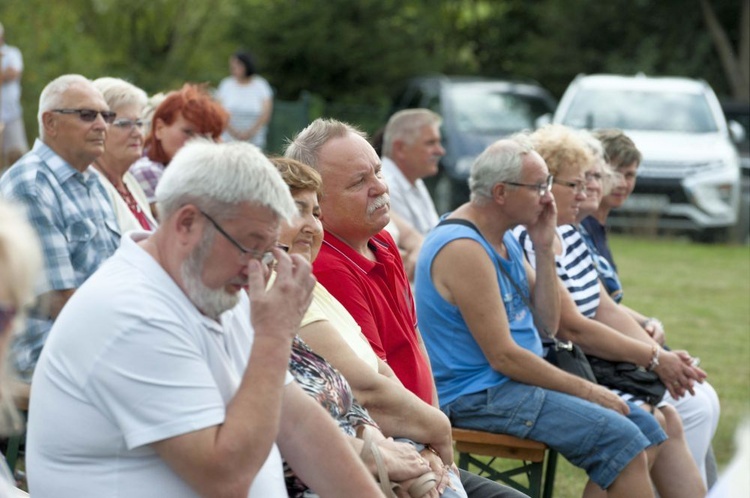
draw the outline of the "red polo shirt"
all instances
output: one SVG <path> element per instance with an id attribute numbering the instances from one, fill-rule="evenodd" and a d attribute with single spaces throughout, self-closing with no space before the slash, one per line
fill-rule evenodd
<path id="1" fill-rule="evenodd" d="M 370 261 L 326 230 L 323 244 L 319 254 L 313 264 L 313 271 L 318 280 L 349 312 L 360 326 L 376 354 L 389 364 L 405 387 L 431 405 L 433 397 L 433 383 L 428 364 L 419 346 L 416 331 L 417 322 L 414 301 L 398 248 L 390 235 L 385 230 L 371 238 L 368 244 L 375 255 L 376 262 Z"/>

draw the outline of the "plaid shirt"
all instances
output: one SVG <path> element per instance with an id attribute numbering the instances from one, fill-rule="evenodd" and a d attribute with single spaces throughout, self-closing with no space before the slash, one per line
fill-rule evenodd
<path id="1" fill-rule="evenodd" d="M 155 193 L 156 187 L 164 172 L 165 166 L 160 163 L 154 162 L 147 157 L 143 157 L 132 165 L 129 171 L 135 178 L 143 190 L 149 203 L 156 203 Z"/>
<path id="2" fill-rule="evenodd" d="M 116 249 L 119 243 L 120 231 L 107 195 L 97 176 L 89 170 L 82 173 L 72 167 L 40 140 L 36 140 L 33 149 L 12 166 L 0 179 L 0 192 L 2 196 L 16 201 L 25 207 L 29 220 L 39 236 L 44 256 L 46 278 L 37 285 L 37 296 L 53 290 L 77 289 Z M 30 317 L 27 321 L 26 328 L 13 344 L 13 355 L 18 370 L 22 377 L 29 379 L 53 321 Z"/>

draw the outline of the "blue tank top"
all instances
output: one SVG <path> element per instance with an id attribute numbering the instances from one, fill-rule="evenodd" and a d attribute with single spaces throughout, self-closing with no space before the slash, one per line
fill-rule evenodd
<path id="1" fill-rule="evenodd" d="M 435 257 L 443 247 L 453 240 L 462 239 L 471 239 L 481 244 L 493 262 L 510 326 L 512 338 L 519 346 L 532 352 L 538 356 L 542 357 L 542 345 L 533 322 L 533 317 L 527 306 L 501 272 L 498 265 L 502 262 L 505 268 L 522 290 L 528 295 L 529 286 L 523 264 L 523 252 L 517 241 L 509 232 L 505 234 L 503 240 L 508 252 L 509 260 L 504 260 L 478 232 L 469 227 L 456 224 L 439 225 L 428 234 L 423 244 L 417 265 L 415 279 L 415 298 L 420 329 L 429 355 L 441 406 L 448 404 L 461 396 L 481 391 L 506 382 L 509 378 L 493 369 L 468 329 L 458 308 L 444 300 L 433 285 L 430 275 L 430 269 Z"/>

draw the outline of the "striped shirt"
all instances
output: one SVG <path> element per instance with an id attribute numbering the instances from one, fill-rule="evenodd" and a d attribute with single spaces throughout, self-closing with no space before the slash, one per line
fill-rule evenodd
<path id="1" fill-rule="evenodd" d="M 0 179 L 0 195 L 19 203 L 25 208 L 30 223 L 39 236 L 44 257 L 45 269 L 44 280 L 37 285 L 36 294 L 40 295 L 53 290 L 77 289 L 118 247 L 120 236 L 120 230 L 107 194 L 97 176 L 90 167 L 84 173 L 76 170 L 44 143 L 37 139 L 32 150 L 15 163 Z M 13 356 L 20 374 L 25 377 L 32 373 L 52 322 L 45 319 L 29 318 L 23 331 L 13 344 Z"/>
<path id="2" fill-rule="evenodd" d="M 562 245 L 562 251 L 560 255 L 555 255 L 556 267 L 558 275 L 574 300 L 580 312 L 588 318 L 593 318 L 596 314 L 600 301 L 600 289 L 597 271 L 588 249 L 579 232 L 571 225 L 564 225 L 556 228 L 557 233 Z M 533 245 L 524 227 L 520 226 L 512 231 L 522 246 L 531 265 L 535 268 L 535 254 Z"/>

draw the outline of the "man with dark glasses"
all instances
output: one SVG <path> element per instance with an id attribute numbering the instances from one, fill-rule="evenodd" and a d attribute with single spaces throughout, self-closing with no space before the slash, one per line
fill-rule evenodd
<path id="1" fill-rule="evenodd" d="M 30 222 L 41 238 L 45 261 L 45 280 L 37 289 L 39 300 L 23 332 L 13 345 L 13 357 L 22 379 L 29 380 L 54 319 L 72 294 L 116 249 L 120 236 L 118 225 L 106 193 L 97 176 L 89 168 L 93 161 L 103 153 L 106 134 L 116 115 L 109 109 L 102 95 L 87 78 L 79 75 L 63 75 L 49 83 L 41 93 L 38 114 L 39 136 L 30 152 L 21 157 L 0 179 L 0 194 L 24 205 Z"/>

